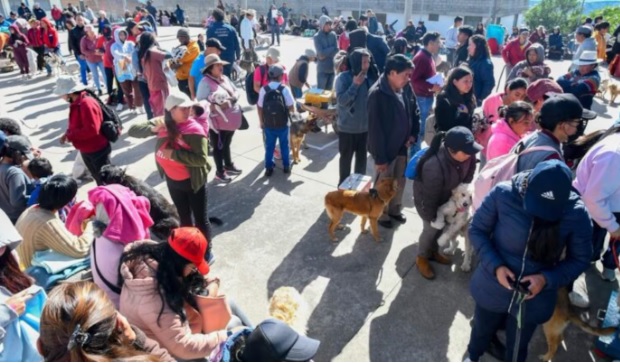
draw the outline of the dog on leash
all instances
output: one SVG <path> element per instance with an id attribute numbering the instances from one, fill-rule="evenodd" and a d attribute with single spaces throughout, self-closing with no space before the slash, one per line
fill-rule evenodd
<path id="1" fill-rule="evenodd" d="M 305 137 L 307 133 L 313 130 L 316 126 L 316 119 L 311 119 L 305 120 L 298 114 L 296 113 L 291 116 L 291 125 L 289 130 L 291 151 L 293 156 L 293 164 L 297 164 L 301 162 L 300 155 L 301 148 L 305 143 Z"/>
<path id="2" fill-rule="evenodd" d="M 367 233 L 366 226 L 366 222 L 370 219 L 370 230 L 376 242 L 380 242 L 383 239 L 379 236 L 378 225 L 378 219 L 382 214 L 384 209 L 395 196 L 398 188 L 397 181 L 392 178 L 384 178 L 378 182 L 376 186 L 369 192 L 360 192 L 353 190 L 338 190 L 327 193 L 325 197 L 325 206 L 326 212 L 331 221 L 328 229 L 331 240 L 335 242 L 339 240 L 335 235 L 336 228 L 344 228 L 339 223 L 343 216 L 345 211 L 355 214 L 362 217 L 361 224 L 361 230 L 363 234 Z"/>
<path id="3" fill-rule="evenodd" d="M 298 291 L 292 287 L 284 286 L 278 288 L 274 293 L 269 302 L 269 315 L 272 317 L 284 322 L 300 334 L 307 334 L 307 323 L 309 316 L 309 309 L 306 302 Z"/>
<path id="4" fill-rule="evenodd" d="M 547 342 L 548 348 L 547 352 L 539 358 L 546 362 L 553 359 L 563 339 L 563 331 L 572 323 L 588 334 L 596 336 L 604 336 L 614 334 L 616 330 L 616 327 L 600 328 L 591 326 L 580 318 L 579 314 L 571 304 L 569 298 L 568 290 L 562 287 L 558 292 L 558 297 L 553 315 L 547 322 L 543 324 L 543 330 Z"/>
<path id="5" fill-rule="evenodd" d="M 619 85 L 616 83 L 612 83 L 608 86 L 608 90 L 610 94 L 610 102 L 608 103 L 612 104 L 615 103 L 616 98 L 620 95 L 620 85 Z"/>
<path id="6" fill-rule="evenodd" d="M 464 261 L 461 266 L 461 270 L 466 272 L 471 270 L 471 264 L 473 249 L 469 240 L 467 230 L 469 222 L 471 218 L 469 210 L 472 204 L 472 195 L 468 184 L 461 184 L 452 190 L 452 195 L 449 201 L 439 207 L 435 220 L 431 222 L 431 226 L 436 229 L 443 231 L 438 240 L 438 245 L 443 248 L 443 252 L 447 254 L 454 254 L 458 245 L 457 237 L 462 235 L 465 239 Z"/>

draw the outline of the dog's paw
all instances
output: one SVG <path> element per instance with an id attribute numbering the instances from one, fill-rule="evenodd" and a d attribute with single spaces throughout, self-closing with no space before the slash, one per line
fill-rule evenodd
<path id="1" fill-rule="evenodd" d="M 444 228 L 445 226 L 445 222 L 441 222 L 433 221 L 431 223 L 431 227 L 433 227 L 435 229 L 440 230 Z"/>
<path id="2" fill-rule="evenodd" d="M 440 247 L 444 247 L 448 244 L 449 240 L 445 234 L 443 235 L 442 235 L 438 238 L 437 242 Z M 447 249 L 449 249 L 448 247 Z"/>
<path id="3" fill-rule="evenodd" d="M 538 356 L 539 360 L 543 361 L 544 362 L 548 362 L 552 361 L 552 357 L 548 357 L 548 355 L 546 354 L 544 355 L 540 355 Z"/>
<path id="4" fill-rule="evenodd" d="M 367 229 L 362 229 L 361 232 L 361 234 L 368 234 L 369 230 Z"/>

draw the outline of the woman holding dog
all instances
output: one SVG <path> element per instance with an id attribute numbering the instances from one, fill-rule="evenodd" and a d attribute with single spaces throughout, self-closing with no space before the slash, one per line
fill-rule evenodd
<path id="1" fill-rule="evenodd" d="M 440 264 L 449 265 L 451 260 L 439 252 L 437 240 L 443 230 L 433 227 L 432 223 L 436 218 L 439 207 L 450 200 L 454 188 L 463 183 L 470 184 L 473 178 L 476 167 L 476 160 L 475 155 L 482 149 L 482 145 L 477 144 L 471 131 L 465 127 L 457 126 L 445 133 L 440 131 L 433 140 L 430 147 L 420 159 L 416 168 L 416 178 L 414 182 L 414 198 L 416 210 L 423 221 L 423 229 L 419 239 L 418 255 L 416 261 L 416 265 L 422 276 L 427 279 L 432 279 L 436 276 L 429 261 L 434 261 Z"/>
<path id="2" fill-rule="evenodd" d="M 496 358 L 506 361 L 526 361 L 529 343 L 537 327 L 550 319 L 555 307 L 559 289 L 569 284 L 588 268 L 592 252 L 592 229 L 589 215 L 578 194 L 571 189 L 572 174 L 569 168 L 560 160 L 550 160 L 541 163 L 533 169 L 516 174 L 511 181 L 501 183 L 492 189 L 474 215 L 469 230 L 469 236 L 480 262 L 471 279 L 471 293 L 476 303 L 473 325 L 468 350 L 468 358 L 472 361 L 478 361 L 490 344 L 499 329 L 506 328 L 506 356 Z"/>

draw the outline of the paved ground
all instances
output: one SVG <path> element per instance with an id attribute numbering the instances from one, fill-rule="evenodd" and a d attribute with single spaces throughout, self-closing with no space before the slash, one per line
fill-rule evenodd
<path id="1" fill-rule="evenodd" d="M 228 186 L 210 184 L 210 212 L 226 222 L 215 230 L 214 251 L 218 259 L 212 270 L 221 277 L 224 289 L 237 300 L 256 323 L 267 316 L 267 302 L 274 290 L 285 285 L 296 287 L 311 306 L 308 334 L 323 341 L 316 360 L 359 361 L 461 361 L 466 350 L 473 310 L 473 301 L 468 291 L 469 276 L 454 267 L 437 267 L 437 280 L 430 282 L 419 277 L 414 265 L 421 224 L 413 208 L 411 182 L 407 184 L 404 205 L 409 221 L 393 231 L 381 230 L 385 242 L 377 245 L 370 236 L 360 235 L 358 222 L 349 217 L 350 230 L 338 232 L 343 241 L 332 245 L 326 233 L 328 219 L 323 210 L 323 195 L 336 187 L 338 176 L 338 151 L 334 133 L 309 135 L 308 142 L 312 147 L 302 152 L 303 159 L 288 178 L 278 169 L 270 179 L 263 178 L 263 147 L 256 112 L 249 108 L 250 129 L 236 133 L 233 143 L 234 161 L 245 172 Z M 56 171 L 69 172 L 76 153 L 70 146 L 60 146 L 58 140 L 66 128 L 68 105 L 52 94 L 54 80 L 41 76 L 23 83 L 14 72 L 0 75 L 0 110 L 23 118 L 25 131 L 52 161 Z M 114 145 L 113 163 L 126 166 L 130 174 L 140 177 L 167 194 L 166 188 L 156 171 L 153 158 L 154 142 L 123 137 Z M 594 339 L 571 327 L 566 330 L 566 340 L 556 359 L 562 361 L 592 361 L 589 349 Z M 312 46 L 311 40 L 284 36 L 281 48 L 283 63 L 290 68 L 306 47 Z M 587 279 L 594 296 L 590 316 L 605 303 L 610 290 L 618 288 L 617 283 L 602 283 L 592 268 Z M 595 110 L 602 116 L 591 124 L 591 129 L 607 127 L 618 117 L 618 107 L 603 105 L 598 99 Z M 176 28 L 160 28 L 162 47 L 169 49 L 176 44 Z M 547 349 L 540 330 L 531 345 L 530 359 L 534 360 Z M 145 116 L 134 116 L 125 111 L 121 114 L 126 127 Z M 559 76 L 567 67 L 567 63 L 553 63 L 553 76 Z M 497 80 L 501 68 L 502 60 L 494 59 Z M 90 184 L 80 189 L 81 197 L 94 185 Z M 199 29 L 193 29 L 191 34 L 198 34 Z M 461 256 L 454 258 L 460 264 Z M 66 39 L 64 31 L 59 37 Z"/>

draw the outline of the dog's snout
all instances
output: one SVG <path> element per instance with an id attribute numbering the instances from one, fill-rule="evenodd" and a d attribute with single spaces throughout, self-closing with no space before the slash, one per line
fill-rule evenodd
<path id="1" fill-rule="evenodd" d="M 469 205 L 470 204 L 466 202 L 462 205 L 465 207 L 468 207 Z"/>

